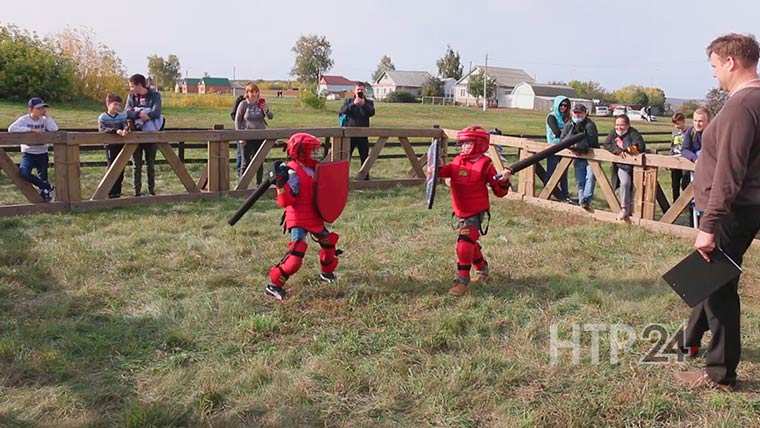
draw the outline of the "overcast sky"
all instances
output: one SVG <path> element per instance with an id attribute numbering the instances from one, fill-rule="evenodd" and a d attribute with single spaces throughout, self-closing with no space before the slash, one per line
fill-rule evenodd
<path id="1" fill-rule="evenodd" d="M 760 2 L 756 0 L 684 1 L 534 0 L 406 1 L 332 0 L 310 1 L 272 0 L 263 1 L 135 0 L 116 2 L 84 0 L 38 0 L 32 3 L 15 0 L 2 0 L 0 21 L 49 35 L 70 27 L 86 26 L 94 30 L 99 40 L 117 51 L 129 73 L 146 72 L 146 56 L 176 54 L 190 77 L 202 76 L 205 71 L 214 76 L 232 77 L 234 66 L 237 79 L 288 79 L 294 56 L 290 49 L 301 34 L 324 34 L 332 43 L 335 65 L 329 74 L 341 74 L 353 80 L 368 80 L 383 53 L 390 55 L 397 69 L 436 71 L 435 62 L 449 44 L 461 53 L 466 71 L 470 63 L 481 64 L 488 53 L 490 65 L 523 68 L 540 81 L 596 80 L 610 90 L 630 83 L 662 87 L 670 97 L 701 98 L 714 84 L 703 49 L 717 35 L 728 32 L 760 32 Z"/>

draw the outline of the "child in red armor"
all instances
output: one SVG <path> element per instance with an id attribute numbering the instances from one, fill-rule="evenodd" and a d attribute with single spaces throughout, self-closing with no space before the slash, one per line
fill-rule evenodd
<path id="1" fill-rule="evenodd" d="M 320 246 L 319 258 L 321 266 L 320 280 L 333 283 L 336 279 L 334 272 L 338 264 L 338 253 L 335 248 L 340 235 L 326 229 L 324 222 L 317 209 L 314 199 L 316 184 L 315 176 L 317 161 L 312 158 L 312 152 L 320 147 L 320 141 L 312 135 L 305 133 L 296 133 L 288 140 L 286 150 L 290 160 L 287 164 L 279 163 L 274 169 L 276 192 L 276 203 L 285 210 L 285 226 L 291 237 L 287 252 L 281 261 L 269 270 L 269 283 L 266 287 L 266 293 L 279 300 L 286 299 L 285 281 L 299 270 L 308 247 L 306 235 L 311 234 L 313 238 Z"/>
<path id="2" fill-rule="evenodd" d="M 450 185 L 452 197 L 452 207 L 458 222 L 458 235 L 456 247 L 457 263 L 457 275 L 453 285 L 449 291 L 452 295 L 461 296 L 467 292 L 470 281 L 470 270 L 474 263 L 478 281 L 486 281 L 488 274 L 488 265 L 482 253 L 482 248 L 478 241 L 480 236 L 483 218 L 489 211 L 490 205 L 487 185 L 490 185 L 496 196 L 503 197 L 508 193 L 510 173 L 507 169 L 499 178 L 491 159 L 484 154 L 489 148 L 490 134 L 480 126 L 470 126 L 458 132 L 457 138 L 461 145 L 461 152 L 448 164 L 439 168 L 439 177 L 451 179 Z"/>

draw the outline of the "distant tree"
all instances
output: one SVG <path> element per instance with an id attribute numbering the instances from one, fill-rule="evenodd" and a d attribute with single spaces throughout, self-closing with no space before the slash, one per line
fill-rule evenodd
<path id="1" fill-rule="evenodd" d="M 438 73 L 442 79 L 453 78 L 457 80 L 461 79 L 463 72 L 463 67 L 461 64 L 461 58 L 459 52 L 455 52 L 449 45 L 444 55 L 437 61 Z"/>
<path id="2" fill-rule="evenodd" d="M 60 52 L 55 43 L 48 39 L 43 39 L 35 34 L 11 25 L 0 25 L 0 98 L 19 100 L 37 96 L 54 100 L 67 100 L 76 96 L 75 82 L 75 65 L 72 59 Z"/>
<path id="3" fill-rule="evenodd" d="M 428 97 L 442 97 L 444 94 L 444 82 L 440 79 L 436 77 L 431 77 L 422 84 L 421 90 L 421 95 Z"/>
<path id="4" fill-rule="evenodd" d="M 332 68 L 334 62 L 331 58 L 332 51 L 330 43 L 325 36 L 311 35 L 302 35 L 297 41 L 292 50 L 296 55 L 294 66 L 291 71 L 291 75 L 295 76 L 300 81 L 304 83 L 316 83 L 322 74 Z"/>
<path id="5" fill-rule="evenodd" d="M 486 98 L 491 99 L 495 95 L 496 89 L 496 79 L 486 76 L 482 70 L 478 73 L 474 73 L 469 77 L 468 90 L 471 95 L 477 98 L 483 97 L 484 83 L 484 77 L 487 81 L 486 88 Z"/>
<path id="6" fill-rule="evenodd" d="M 646 87 L 642 89 L 647 96 L 648 101 L 648 105 L 653 107 L 657 111 L 661 114 L 661 112 L 665 110 L 666 95 L 663 89 L 652 87 Z"/>
<path id="7" fill-rule="evenodd" d="M 713 117 L 721 110 L 728 98 L 728 92 L 722 90 L 718 88 L 712 88 L 706 95 L 706 107 L 711 113 Z"/>
<path id="8" fill-rule="evenodd" d="M 181 76 L 179 59 L 176 55 L 170 54 L 166 59 L 157 55 L 148 56 L 148 71 L 150 76 L 153 77 L 155 83 L 159 89 L 173 88 L 178 80 Z"/>
<path id="9" fill-rule="evenodd" d="M 113 50 L 103 44 L 96 41 L 94 31 L 87 29 L 73 29 L 69 28 L 53 37 L 60 52 L 71 60 L 76 70 L 76 77 L 74 84 L 77 94 L 80 97 L 98 101 L 102 101 L 108 93 L 120 94 L 126 92 L 127 88 L 125 70 L 120 59 Z"/>
<path id="10" fill-rule="evenodd" d="M 396 69 L 391 59 L 388 55 L 383 55 L 375 71 L 372 75 L 372 79 L 373 83 L 377 81 L 386 71 L 392 71 Z"/>
<path id="11" fill-rule="evenodd" d="M 576 91 L 578 97 L 581 98 L 596 100 L 601 100 L 607 102 L 611 101 L 612 96 L 606 89 L 602 87 L 600 83 L 595 81 L 586 81 L 572 80 L 567 84 Z"/>
<path id="12" fill-rule="evenodd" d="M 679 110 L 683 114 L 688 117 L 692 116 L 695 110 L 703 106 L 699 101 L 693 100 L 689 100 L 682 104 Z"/>
<path id="13" fill-rule="evenodd" d="M 645 106 L 649 104 L 649 99 L 644 89 L 640 86 L 630 85 L 619 89 L 613 93 L 616 101 L 622 104 L 633 105 L 638 105 Z"/>

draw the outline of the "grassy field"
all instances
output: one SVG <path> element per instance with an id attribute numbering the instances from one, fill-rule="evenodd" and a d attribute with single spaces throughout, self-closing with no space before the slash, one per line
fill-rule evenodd
<path id="1" fill-rule="evenodd" d="M 737 394 L 687 392 L 671 384 L 671 372 L 700 365 L 702 360 L 644 365 L 641 361 L 656 341 L 640 333 L 652 322 L 672 333 L 688 315 L 687 307 L 657 278 L 688 251 L 691 242 L 622 225 L 607 224 L 509 201 L 494 202 L 491 232 L 482 240 L 492 268 L 492 279 L 459 300 L 446 295 L 453 276 L 455 234 L 449 226 L 448 197 L 441 197 L 433 211 L 424 209 L 419 188 L 353 192 L 347 210 L 336 226 L 344 250 L 337 285 L 318 284 L 315 245 L 311 245 L 303 269 L 289 282 L 293 298 L 281 305 L 265 298 L 261 289 L 268 266 L 280 259 L 287 241 L 277 226 L 281 212 L 272 201 L 263 201 L 233 229 L 223 223 L 241 201 L 234 199 L 0 220 L 0 426 L 155 426 L 497 426 L 755 426 L 760 420 L 760 253 L 755 248 L 748 253 L 742 285 L 744 359 L 738 372 L 745 385 Z M 379 105 L 376 126 L 463 126 L 473 121 L 515 132 L 540 133 L 543 115 L 509 111 L 485 113 L 448 107 Z M 566 349 L 554 365 L 550 355 L 551 326 L 558 325 L 561 339 L 568 341 L 574 324 L 626 324 L 639 334 L 615 363 L 610 362 L 611 340 L 607 334 L 600 334 L 600 363 L 591 360 L 592 335 L 583 333 L 581 359 L 576 365 Z M 273 126 L 331 126 L 333 112 L 312 113 L 284 103 Z M 203 126 L 224 121 L 227 108 L 168 109 L 166 114 L 186 121 L 172 126 Z M 54 116 L 65 126 L 86 126 L 96 115 L 95 106 L 61 108 Z M 0 103 L 0 123 L 9 122 L 20 106 Z M 389 161 L 378 173 L 391 173 L 397 163 Z"/>

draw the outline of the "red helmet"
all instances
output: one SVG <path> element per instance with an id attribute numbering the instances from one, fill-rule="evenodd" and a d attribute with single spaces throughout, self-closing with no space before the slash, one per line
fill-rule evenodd
<path id="1" fill-rule="evenodd" d="M 469 142 L 473 144 L 473 150 L 469 153 L 463 153 L 466 155 L 479 155 L 484 153 L 489 149 L 490 139 L 490 134 L 485 129 L 480 126 L 475 125 L 463 129 L 457 133 L 457 139 L 460 143 Z"/>
<path id="2" fill-rule="evenodd" d="M 287 142 L 286 149 L 289 158 L 309 164 L 317 162 L 312 157 L 312 152 L 321 146 L 320 140 L 313 136 L 307 133 L 296 133 L 291 136 Z"/>

